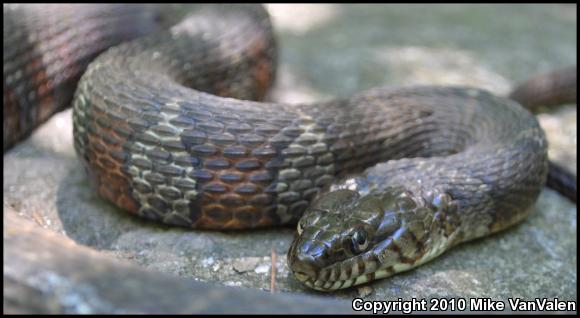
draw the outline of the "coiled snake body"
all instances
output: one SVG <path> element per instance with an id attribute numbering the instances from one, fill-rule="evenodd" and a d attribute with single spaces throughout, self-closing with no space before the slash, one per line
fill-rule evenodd
<path id="1" fill-rule="evenodd" d="M 298 226 L 299 232 L 288 253 L 289 265 L 296 277 L 310 287 L 322 290 L 342 288 L 380 278 L 419 265 L 459 243 L 504 229 L 526 217 L 528 208 L 535 202 L 548 174 L 547 141 L 535 117 L 517 103 L 482 90 L 465 87 L 420 87 L 375 89 L 344 100 L 298 105 L 252 102 L 263 97 L 275 78 L 276 46 L 267 12 L 259 5 L 205 6 L 187 13 L 187 17 L 165 32 L 157 27 L 169 24 L 182 9 L 171 7 L 153 9 L 149 6 L 101 5 L 39 7 L 22 5 L 4 8 L 4 150 L 53 113 L 69 103 L 76 85 L 73 119 L 75 148 L 100 194 L 120 207 L 147 218 L 169 224 L 208 229 L 242 229 L 295 223 L 304 214 Z M 76 84 L 89 61 L 110 45 L 152 32 L 148 36 L 113 47 L 94 60 Z M 321 195 L 329 186 L 333 191 Z M 367 168 L 361 175 L 350 176 Z"/>

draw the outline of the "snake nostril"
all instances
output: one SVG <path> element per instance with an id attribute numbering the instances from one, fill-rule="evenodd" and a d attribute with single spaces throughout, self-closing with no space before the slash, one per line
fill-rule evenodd
<path id="1" fill-rule="evenodd" d="M 308 279 L 315 280 L 317 275 L 316 266 L 315 267 L 316 261 L 312 256 L 308 255 L 301 254 L 292 259 L 290 263 L 291 270 L 293 271 L 295 275 L 299 280 L 304 281 Z"/>

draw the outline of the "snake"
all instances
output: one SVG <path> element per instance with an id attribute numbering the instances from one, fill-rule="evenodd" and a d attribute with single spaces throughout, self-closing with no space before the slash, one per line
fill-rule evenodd
<path id="1" fill-rule="evenodd" d="M 576 67 L 536 77 L 515 89 L 510 96 L 501 97 L 479 88 L 464 86 L 419 86 L 375 88 L 347 98 L 304 104 L 288 104 L 263 101 L 275 80 L 278 52 L 273 27 L 265 7 L 255 4 L 186 6 L 179 5 L 84 4 L 80 5 L 4 5 L 4 152 L 52 115 L 72 104 L 74 147 L 89 179 L 99 195 L 124 210 L 153 221 L 195 229 L 236 230 L 297 224 L 297 233 L 287 254 L 290 271 L 304 285 L 324 292 L 362 284 L 414 268 L 437 257 L 458 244 L 503 230 L 525 219 L 546 182 L 576 202 L 576 178 L 548 159 L 546 136 L 529 108 L 576 101 Z"/>

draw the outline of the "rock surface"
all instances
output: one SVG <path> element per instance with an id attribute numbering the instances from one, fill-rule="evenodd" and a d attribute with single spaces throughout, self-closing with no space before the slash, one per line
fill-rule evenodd
<path id="1" fill-rule="evenodd" d="M 543 191 L 529 218 L 520 225 L 492 237 L 461 245 L 432 262 L 415 270 L 362 287 L 331 294 L 323 294 L 304 289 L 288 272 L 285 253 L 292 239 L 294 229 L 288 228 L 255 231 L 227 232 L 194 231 L 157 225 L 131 216 L 100 199 L 91 188 L 72 147 L 71 110 L 56 115 L 25 141 L 4 155 L 4 246 L 9 250 L 4 252 L 5 312 L 84 312 L 87 301 L 78 295 L 98 295 L 88 308 L 94 312 L 155 312 L 150 306 L 128 307 L 118 303 L 102 302 L 99 286 L 99 277 L 117 286 L 129 303 L 138 300 L 127 293 L 160 300 L 159 293 L 140 290 L 140 278 L 162 289 L 171 306 L 163 307 L 176 312 L 233 312 L 220 307 L 196 307 L 191 303 L 178 307 L 184 292 L 192 300 L 214 288 L 239 304 L 252 302 L 264 312 L 317 311 L 321 304 L 338 311 L 349 310 L 352 297 L 381 300 L 451 297 L 489 297 L 507 302 L 507 297 L 577 299 L 577 249 L 576 206 L 549 189 Z M 441 84 L 462 84 L 486 88 L 498 94 L 506 94 L 513 85 L 535 74 L 576 63 L 576 5 L 333 5 L 269 5 L 278 35 L 281 54 L 278 83 L 270 99 L 294 103 L 347 95 L 379 85 Z M 576 134 L 577 112 L 574 104 L 538 116 L 550 142 L 550 157 L 576 173 Z M 62 266 L 70 256 L 87 267 L 69 269 L 83 274 L 70 277 L 62 268 L 46 266 L 39 259 L 55 259 L 62 257 Z M 74 293 L 59 293 L 59 286 L 47 283 L 64 276 Z M 51 247 L 49 243 L 74 245 L 71 240 L 80 245 L 67 252 Z M 96 294 L 75 292 L 87 284 L 98 289 Z M 27 274 L 41 272 L 40 281 L 28 283 Z M 26 246 L 40 253 L 37 257 L 23 252 Z M 273 286 L 278 293 L 272 296 L 252 289 L 268 291 Z M 316 295 L 310 308 L 303 300 Z M 250 289 L 228 288 L 216 285 L 244 287 Z M 265 300 L 259 306 L 254 296 Z M 180 288 L 165 288 L 174 283 Z M 276 275 L 272 285 L 272 267 Z M 36 237 L 37 247 L 29 237 Z M 252 310 L 242 306 L 243 313 Z M 6 216 L 14 212 L 21 216 Z"/>
<path id="2" fill-rule="evenodd" d="M 180 314 L 203 313 L 221 314 L 232 313 L 246 313 L 271 314 L 279 312 L 294 313 L 342 313 L 350 311 L 350 303 L 302 296 L 273 294 L 241 288 L 232 288 L 222 287 L 196 281 L 190 278 L 182 278 L 145 270 L 127 262 L 115 260 L 91 249 L 77 244 L 66 237 L 45 229 L 41 229 L 31 221 L 19 216 L 9 207 L 4 207 L 4 257 L 11 260 L 4 264 L 4 313 L 89 314 Z"/>

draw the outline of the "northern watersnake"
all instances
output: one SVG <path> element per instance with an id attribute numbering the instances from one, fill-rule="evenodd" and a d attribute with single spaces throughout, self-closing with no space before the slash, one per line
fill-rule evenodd
<path id="1" fill-rule="evenodd" d="M 544 134 L 532 114 L 511 100 L 478 89 L 466 87 L 410 87 L 375 89 L 344 100 L 298 105 L 252 102 L 262 98 L 275 79 L 276 45 L 267 12 L 258 5 L 208 6 L 196 9 L 167 31 L 160 26 L 171 25 L 179 8 L 159 8 L 148 5 L 114 5 L 36 6 L 18 5 L 4 8 L 4 150 L 14 144 L 50 115 L 70 103 L 75 87 L 74 112 L 75 147 L 100 194 L 124 209 L 153 220 L 195 228 L 224 229 L 252 228 L 296 223 L 314 198 L 318 198 L 299 224 L 301 234 L 289 250 L 289 265 L 298 278 L 315 288 L 324 290 L 340 288 L 385 276 L 418 265 L 458 243 L 503 229 L 525 218 L 548 175 L 547 145 Z M 562 172 L 551 174 L 561 188 L 575 195 L 575 178 L 562 181 Z M 319 195 L 340 177 L 366 170 L 332 186 L 341 190 Z M 93 61 L 95 57 L 109 46 L 147 34 L 151 34 L 108 50 Z M 512 93 L 512 98 L 527 104 L 523 88 Z"/>

